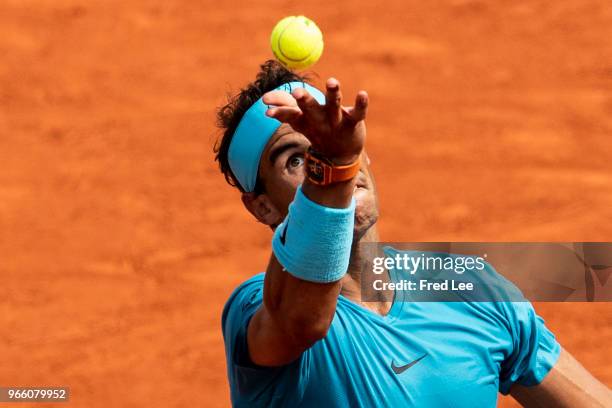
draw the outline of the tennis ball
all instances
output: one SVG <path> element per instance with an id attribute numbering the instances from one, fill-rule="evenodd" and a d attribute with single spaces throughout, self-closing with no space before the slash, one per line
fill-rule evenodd
<path id="1" fill-rule="evenodd" d="M 303 69 L 312 65 L 318 61 L 323 51 L 323 37 L 321 31 L 313 21 L 304 16 L 290 16 L 284 18 L 277 23 L 272 32 L 270 40 L 272 50 L 276 58 L 287 67 L 291 69 Z"/>

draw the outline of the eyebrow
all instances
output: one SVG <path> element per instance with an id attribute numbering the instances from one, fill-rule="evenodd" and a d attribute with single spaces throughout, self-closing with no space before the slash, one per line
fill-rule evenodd
<path id="1" fill-rule="evenodd" d="M 269 156 L 270 163 L 273 165 L 278 157 L 284 152 L 288 150 L 293 148 L 300 147 L 301 145 L 302 144 L 297 142 L 293 141 L 295 142 L 290 142 L 286 143 L 274 148 L 271 152 Z"/>

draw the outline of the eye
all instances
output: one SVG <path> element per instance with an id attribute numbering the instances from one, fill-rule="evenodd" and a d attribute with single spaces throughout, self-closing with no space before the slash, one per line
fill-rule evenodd
<path id="1" fill-rule="evenodd" d="M 304 158 L 302 154 L 293 154 L 295 155 L 291 156 L 287 162 L 287 168 L 291 169 L 295 169 L 303 165 L 304 161 Z"/>

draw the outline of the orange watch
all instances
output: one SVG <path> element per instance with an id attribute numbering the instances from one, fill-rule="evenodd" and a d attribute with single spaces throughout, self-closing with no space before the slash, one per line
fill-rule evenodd
<path id="1" fill-rule="evenodd" d="M 310 148 L 309 147 L 305 154 L 306 176 L 313 184 L 325 186 L 331 184 L 349 180 L 356 176 L 360 168 L 360 157 L 352 163 L 347 165 L 334 165 L 332 161 Z"/>

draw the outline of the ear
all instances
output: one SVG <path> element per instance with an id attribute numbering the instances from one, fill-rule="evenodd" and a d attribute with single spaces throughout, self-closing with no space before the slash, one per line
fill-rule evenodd
<path id="1" fill-rule="evenodd" d="M 282 215 L 274 205 L 265 193 L 260 194 L 256 194 L 252 192 L 247 193 L 243 193 L 241 197 L 243 204 L 254 217 L 260 222 L 269 226 L 274 226 L 278 224 L 282 221 Z"/>

